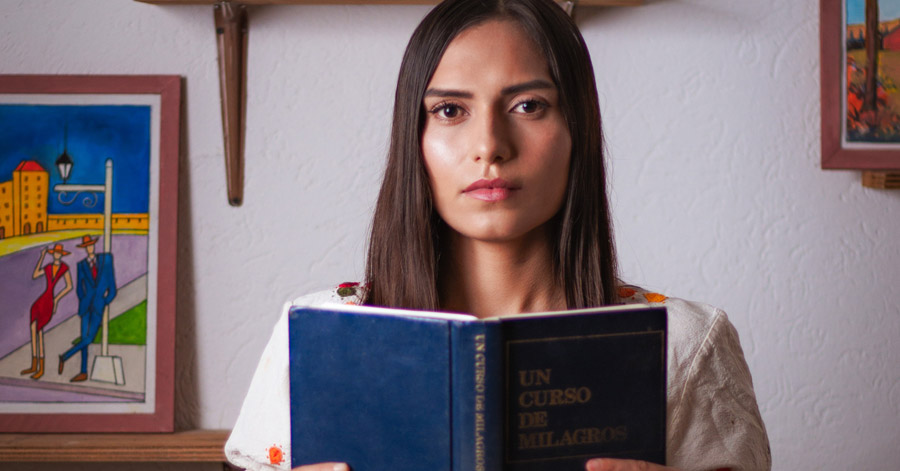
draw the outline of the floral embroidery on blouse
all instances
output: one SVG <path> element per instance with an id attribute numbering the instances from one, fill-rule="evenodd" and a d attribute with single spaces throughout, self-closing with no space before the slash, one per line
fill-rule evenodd
<path id="1" fill-rule="evenodd" d="M 643 296 L 648 302 L 655 303 L 663 303 L 667 300 L 667 296 L 657 293 L 644 293 Z"/>
<path id="2" fill-rule="evenodd" d="M 635 286 L 623 285 L 618 287 L 617 293 L 622 303 L 630 303 L 647 302 L 651 303 L 664 304 L 668 297 L 662 294 L 653 292 L 647 292 Z"/>
<path id="3" fill-rule="evenodd" d="M 277 445 L 272 445 L 268 450 L 268 455 L 269 463 L 275 465 L 281 464 L 284 460 L 284 456 L 283 451 L 281 447 Z"/>
<path id="4" fill-rule="evenodd" d="M 332 301 L 348 305 L 361 305 L 366 297 L 370 285 L 368 283 L 350 282 L 345 282 L 338 285 L 331 293 Z"/>
<path id="5" fill-rule="evenodd" d="M 359 284 L 358 282 L 344 282 L 337 286 L 336 293 L 342 298 L 344 298 L 357 295 Z"/>

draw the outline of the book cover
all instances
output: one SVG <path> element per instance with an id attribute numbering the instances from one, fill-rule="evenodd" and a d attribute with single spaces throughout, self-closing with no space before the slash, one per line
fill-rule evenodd
<path id="1" fill-rule="evenodd" d="M 664 307 L 622 306 L 554 313 L 526 314 L 480 320 L 468 315 L 338 305 L 312 308 L 292 307 L 289 318 L 292 466 L 327 461 L 347 462 L 354 471 L 401 471 L 405 470 L 492 471 L 583 470 L 587 459 L 604 456 L 665 462 L 666 378 L 666 312 Z"/>

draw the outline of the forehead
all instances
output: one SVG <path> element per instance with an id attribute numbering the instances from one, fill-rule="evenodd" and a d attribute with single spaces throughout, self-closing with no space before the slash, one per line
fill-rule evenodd
<path id="1" fill-rule="evenodd" d="M 429 85 L 464 88 L 473 83 L 493 83 L 503 85 L 542 78 L 550 81 L 549 65 L 540 48 L 519 23 L 513 20 L 504 19 L 487 21 L 463 30 L 447 47 L 437 67 Z"/>

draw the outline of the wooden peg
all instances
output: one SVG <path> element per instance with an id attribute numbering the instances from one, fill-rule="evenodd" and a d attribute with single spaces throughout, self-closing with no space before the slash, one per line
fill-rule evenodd
<path id="1" fill-rule="evenodd" d="M 900 171 L 862 171 L 862 185 L 865 187 L 877 189 L 900 189 Z"/>
<path id="2" fill-rule="evenodd" d="M 241 206 L 243 198 L 245 117 L 246 107 L 247 49 L 247 15 L 245 5 L 225 1 L 214 4 L 214 14 L 218 53 L 219 76 L 228 201 L 233 206 Z"/>
<path id="3" fill-rule="evenodd" d="M 568 16 L 574 19 L 574 11 L 578 0 L 557 0 L 557 2 L 562 9 L 568 14 Z"/>

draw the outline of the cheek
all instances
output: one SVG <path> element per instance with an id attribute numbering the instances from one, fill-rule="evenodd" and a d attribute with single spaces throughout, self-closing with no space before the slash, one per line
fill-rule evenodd
<path id="1" fill-rule="evenodd" d="M 541 192 L 531 192 L 528 204 L 533 210 L 531 223 L 537 225 L 546 222 L 561 210 L 564 204 L 569 183 L 569 177 L 571 161 L 571 140 L 567 131 L 552 133 L 538 143 L 534 141 L 536 153 L 532 161 L 533 166 L 530 171 L 534 179 L 534 184 L 541 188 Z"/>
<path id="2" fill-rule="evenodd" d="M 459 144 L 458 139 L 453 139 L 447 131 L 430 127 L 426 127 L 422 136 L 422 153 L 427 167 L 436 169 L 449 167 L 457 162 L 457 155 Z"/>
<path id="3" fill-rule="evenodd" d="M 426 169 L 431 183 L 436 205 L 440 205 L 441 198 L 446 197 L 451 193 L 455 193 L 455 188 L 452 184 L 453 176 L 459 167 L 458 142 L 453 146 L 454 140 L 444 132 L 430 130 L 426 127 L 422 137 L 422 153 Z"/>
<path id="4" fill-rule="evenodd" d="M 535 151 L 531 171 L 538 179 L 542 180 L 542 185 L 546 190 L 546 197 L 545 204 L 560 205 L 568 184 L 572 145 L 571 139 L 566 128 L 562 126 L 547 134 L 541 139 L 535 139 L 533 143 Z"/>

